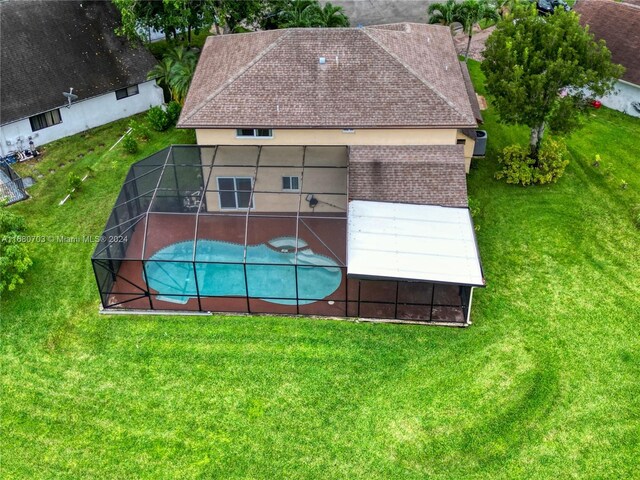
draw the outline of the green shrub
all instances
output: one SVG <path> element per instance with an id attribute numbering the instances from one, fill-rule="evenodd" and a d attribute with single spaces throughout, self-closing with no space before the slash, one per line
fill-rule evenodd
<path id="1" fill-rule="evenodd" d="M 76 174 L 72 172 L 68 174 L 68 193 L 71 194 L 73 190 L 79 190 L 81 186 L 82 182 L 81 178 Z"/>
<path id="2" fill-rule="evenodd" d="M 531 157 L 528 148 L 520 145 L 512 145 L 505 148 L 499 161 L 503 168 L 495 174 L 496 179 L 506 178 L 507 183 L 524 185 L 555 183 L 562 175 L 569 162 L 566 147 L 563 142 L 547 139 L 538 151 L 538 161 Z"/>
<path id="3" fill-rule="evenodd" d="M 132 119 L 129 123 L 129 127 L 132 130 L 131 135 L 138 139 L 142 141 L 148 141 L 150 137 L 150 133 L 149 129 L 145 124 Z"/>
<path id="4" fill-rule="evenodd" d="M 152 129 L 156 131 L 164 131 L 168 129 L 170 125 L 169 118 L 167 114 L 163 108 L 159 106 L 155 106 L 148 110 L 147 116 L 147 120 Z"/>
<path id="5" fill-rule="evenodd" d="M 20 241 L 22 235 L 26 228 L 24 218 L 14 213 L 0 205 L 0 294 L 6 290 L 13 291 L 20 284 L 24 282 L 23 275 L 33 263 L 29 256 L 29 253 L 25 243 Z"/>
<path id="6" fill-rule="evenodd" d="M 133 137 L 133 132 L 132 132 L 124 138 L 122 143 L 125 151 L 130 154 L 135 154 L 138 150 L 138 144 L 134 136 Z"/>
<path id="7" fill-rule="evenodd" d="M 167 116 L 169 120 L 170 126 L 174 126 L 177 122 L 181 112 L 181 106 L 177 101 L 172 101 L 167 104 L 166 111 Z"/>
<path id="8" fill-rule="evenodd" d="M 498 179 L 506 178 L 506 183 L 528 185 L 532 182 L 532 170 L 535 160 L 529 157 L 529 149 L 521 145 L 515 144 L 505 148 L 497 161 L 504 167 L 494 175 Z"/>

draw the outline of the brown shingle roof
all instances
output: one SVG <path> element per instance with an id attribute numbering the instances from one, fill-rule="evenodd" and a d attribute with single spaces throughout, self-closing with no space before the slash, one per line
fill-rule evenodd
<path id="1" fill-rule="evenodd" d="M 621 79 L 640 86 L 640 62 L 637 57 L 640 49 L 640 6 L 627 3 L 621 3 L 610 0 L 585 0 L 576 2 L 575 9 L 580 15 L 580 22 L 584 25 L 589 25 L 590 32 L 594 34 L 597 39 L 604 39 L 609 49 L 612 53 L 612 61 L 621 64 L 627 69 Z"/>
<path id="2" fill-rule="evenodd" d="M 293 29 L 209 37 L 203 51 L 179 123 L 179 127 L 317 127 L 334 128 L 426 126 L 474 127 L 476 123 L 450 34 L 447 27 L 417 24 L 400 24 L 365 28 Z M 319 57 L 327 58 L 324 66 L 319 65 Z"/>
<path id="3" fill-rule="evenodd" d="M 475 118 L 477 122 L 482 123 L 483 119 L 481 112 L 480 107 L 467 66 L 465 62 L 460 62 L 460 66 L 464 80 L 465 85 L 470 104 L 472 108 Z"/>
<path id="4" fill-rule="evenodd" d="M 460 145 L 422 145 L 418 146 L 350 146 L 349 163 L 349 199 L 418 204 L 427 204 L 457 207 L 464 207 L 468 206 L 464 157 L 464 147 Z"/>

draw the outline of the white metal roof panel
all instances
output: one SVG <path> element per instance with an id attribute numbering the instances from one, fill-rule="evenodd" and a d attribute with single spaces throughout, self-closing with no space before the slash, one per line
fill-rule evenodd
<path id="1" fill-rule="evenodd" d="M 472 222 L 468 208 L 463 208 L 364 201 L 350 201 L 348 219 L 347 272 L 353 276 L 417 280 L 478 286 L 484 286 L 484 280 Z"/>

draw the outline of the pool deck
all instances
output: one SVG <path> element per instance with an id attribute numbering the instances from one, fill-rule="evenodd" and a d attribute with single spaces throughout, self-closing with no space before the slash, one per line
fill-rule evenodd
<path id="1" fill-rule="evenodd" d="M 436 296 L 432 292 L 430 284 L 404 282 L 398 287 L 395 282 L 371 282 L 346 279 L 346 218 L 329 218 L 325 215 L 303 216 L 298 223 L 295 216 L 250 215 L 248 221 L 246 215 L 202 215 L 198 217 L 197 238 L 244 244 L 246 229 L 247 245 L 263 244 L 274 238 L 299 236 L 313 252 L 333 259 L 341 266 L 342 280 L 337 290 L 323 300 L 304 305 L 284 305 L 265 301 L 258 298 L 236 297 L 209 297 L 191 298 L 185 303 L 164 302 L 152 288 L 150 297 L 143 296 L 147 287 L 144 280 L 142 258 L 147 259 L 162 248 L 178 242 L 193 241 L 197 216 L 162 213 L 150 213 L 147 226 L 142 220 L 130 235 L 126 256 L 119 268 L 118 279 L 113 285 L 108 303 L 122 309 L 228 312 L 233 313 L 272 314 L 376 318 L 401 318 L 412 321 L 444 321 L 456 324 L 466 323 L 462 308 L 451 306 L 459 303 L 459 296 L 454 286 L 438 286 Z M 440 305 L 427 305 L 434 296 Z M 143 239 L 147 230 L 146 245 Z"/>

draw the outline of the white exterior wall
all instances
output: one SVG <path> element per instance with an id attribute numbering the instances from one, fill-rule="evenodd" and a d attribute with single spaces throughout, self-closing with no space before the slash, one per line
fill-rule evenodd
<path id="1" fill-rule="evenodd" d="M 635 109 L 631 106 L 632 102 L 640 102 L 640 86 L 626 82 L 621 80 L 616 83 L 614 87 L 614 91 L 610 94 L 599 99 L 603 105 L 608 107 L 625 113 L 632 116 L 640 117 L 640 112 Z"/>
<path id="2" fill-rule="evenodd" d="M 152 106 L 163 104 L 163 93 L 161 88 L 156 85 L 155 80 L 151 80 L 137 85 L 140 93 L 117 101 L 115 91 L 106 94 L 72 103 L 71 108 L 60 106 L 61 123 L 33 132 L 28 118 L 23 119 L 0 126 L 0 154 L 4 155 L 9 152 L 17 149 L 17 137 L 23 137 L 23 149 L 28 147 L 28 137 L 32 135 L 34 143 L 38 146 L 123 118 L 148 110 Z M 11 141 L 11 145 L 7 145 L 7 141 Z"/>

